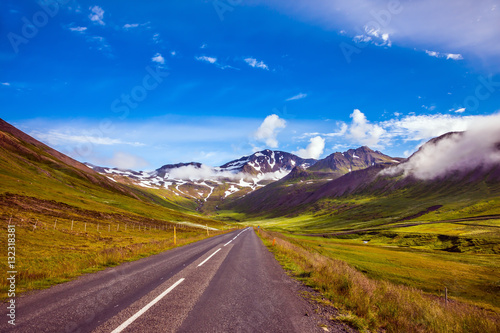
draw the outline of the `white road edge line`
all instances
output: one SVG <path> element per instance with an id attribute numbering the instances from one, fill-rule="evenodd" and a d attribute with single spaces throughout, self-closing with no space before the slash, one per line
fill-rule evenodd
<path id="1" fill-rule="evenodd" d="M 232 242 L 232 240 L 231 240 L 224 245 L 225 246 L 226 246 Z"/>
<path id="2" fill-rule="evenodd" d="M 123 323 L 110 333 L 120 333 L 126 328 L 133 322 L 159 301 L 170 292 L 177 286 L 186 279 L 182 278 L 179 280 L 149 303 Z"/>
<path id="3" fill-rule="evenodd" d="M 198 265 L 199 268 L 201 266 L 206 262 L 219 251 L 222 249 L 220 248 L 213 253 L 211 255 Z"/>

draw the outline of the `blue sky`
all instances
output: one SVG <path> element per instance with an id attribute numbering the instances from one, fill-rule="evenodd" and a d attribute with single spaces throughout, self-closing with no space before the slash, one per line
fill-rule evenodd
<path id="1" fill-rule="evenodd" d="M 393 156 L 407 156 L 428 139 L 449 131 L 465 130 L 474 119 L 497 113 L 500 107 L 500 8 L 498 1 L 412 1 L 267 0 L 147 1 L 100 1 L 50 0 L 42 2 L 9 0 L 0 3 L 0 117 L 40 140 L 78 160 L 101 165 L 138 169 L 153 169 L 167 163 L 198 161 L 214 166 L 265 148 L 294 152 L 304 157 L 322 158 L 334 152 L 365 145 Z"/>

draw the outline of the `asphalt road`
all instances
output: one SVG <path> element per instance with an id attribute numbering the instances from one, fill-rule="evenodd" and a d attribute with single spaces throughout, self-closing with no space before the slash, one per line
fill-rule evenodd
<path id="1" fill-rule="evenodd" d="M 160 254 L 84 276 L 74 281 L 18 298 L 15 328 L 7 323 L 5 305 L 2 310 L 1 332 L 195 332 L 325 332 L 318 325 L 319 321 L 308 302 L 298 295 L 296 283 L 289 278 L 262 243 L 253 230 L 249 228 L 210 238 L 189 245 L 164 252 Z"/>

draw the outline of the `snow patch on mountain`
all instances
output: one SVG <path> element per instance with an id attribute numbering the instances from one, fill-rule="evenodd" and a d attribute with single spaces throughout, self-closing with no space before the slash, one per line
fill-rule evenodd
<path id="1" fill-rule="evenodd" d="M 231 185 L 231 187 L 227 190 L 226 190 L 224 194 L 224 198 L 226 198 L 230 195 L 234 193 L 239 191 L 240 190 L 233 185 Z"/>
<path id="2" fill-rule="evenodd" d="M 207 182 L 203 182 L 198 184 L 201 185 L 208 187 L 210 190 L 209 194 L 204 199 L 205 203 L 209 197 L 213 194 L 214 189 L 215 188 L 209 185 L 205 183 Z"/>

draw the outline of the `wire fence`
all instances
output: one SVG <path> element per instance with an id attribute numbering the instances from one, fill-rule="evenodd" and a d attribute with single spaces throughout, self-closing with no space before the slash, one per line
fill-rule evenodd
<path id="1" fill-rule="evenodd" d="M 174 228 L 178 231 L 198 231 L 213 229 L 206 226 L 200 225 L 200 227 L 196 227 L 184 224 L 183 222 L 164 221 L 163 223 L 152 223 L 128 222 L 122 223 L 101 221 L 103 222 L 87 221 L 80 219 L 66 219 L 56 218 L 52 219 L 48 218 L 43 219 L 35 218 L 23 218 L 10 216 L 7 220 L 9 222 L 5 225 L 14 225 L 18 228 L 23 228 L 31 232 L 48 231 L 53 231 L 69 233 L 97 233 L 101 234 L 110 233 L 121 233 L 172 232 Z"/>

